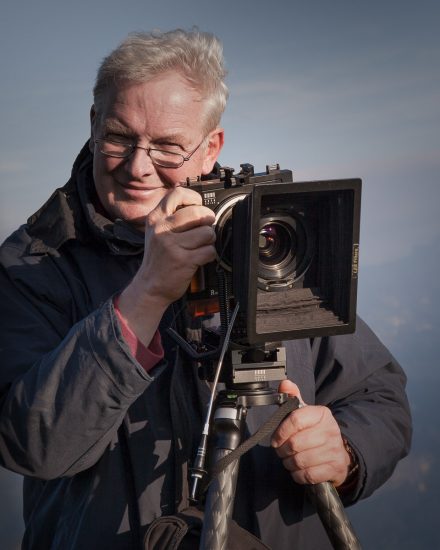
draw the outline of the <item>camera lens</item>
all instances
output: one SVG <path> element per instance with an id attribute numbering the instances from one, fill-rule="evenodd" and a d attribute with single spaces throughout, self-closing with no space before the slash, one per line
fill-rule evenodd
<path id="1" fill-rule="evenodd" d="M 296 236 L 291 230 L 282 223 L 278 222 L 271 222 L 262 227 L 259 234 L 259 259 L 261 263 L 268 267 L 278 267 L 287 257 L 295 254 L 296 244 Z"/>
<path id="2" fill-rule="evenodd" d="M 282 210 L 274 211 L 272 213 L 264 215 L 260 220 L 258 260 L 258 273 L 259 287 L 265 290 L 280 290 L 291 287 L 295 281 L 305 274 L 310 264 L 312 255 L 311 240 L 302 217 L 294 212 L 287 213 Z"/>

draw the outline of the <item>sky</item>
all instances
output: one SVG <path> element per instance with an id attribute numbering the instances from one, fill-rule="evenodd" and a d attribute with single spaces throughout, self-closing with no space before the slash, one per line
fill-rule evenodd
<path id="1" fill-rule="evenodd" d="M 73 160 L 88 136 L 93 83 L 99 62 L 131 31 L 198 27 L 222 38 L 228 70 L 229 102 L 223 121 L 227 139 L 219 161 L 238 170 L 241 163 L 251 162 L 259 172 L 274 161 L 293 172 L 296 181 L 356 177 L 363 179 L 358 309 L 402 363 L 409 377 L 408 393 L 414 401 L 415 441 L 413 452 L 373 503 L 386 508 L 387 496 L 432 499 L 433 472 L 439 465 L 439 439 L 436 431 L 426 431 L 426 419 L 422 412 L 440 381 L 435 345 L 440 339 L 439 307 L 440 225 L 438 210 L 440 203 L 440 4 L 433 0 L 369 0 L 303 0 L 224 0 L 220 2 L 192 0 L 134 1 L 41 1 L 3 0 L 0 24 L 0 121 L 0 242 L 39 208 L 55 188 L 67 182 Z M 0 479 L 12 515 L 18 511 L 17 480 L 2 473 Z M 9 516 L 5 516 L 0 531 L 13 549 L 17 530 Z M 368 512 L 375 517 L 367 502 L 356 517 L 361 526 Z M 411 548 L 402 544 L 406 522 L 396 523 L 402 538 L 395 547 Z M 408 475 L 414 483 L 405 488 Z M 427 537 L 427 549 L 435 539 Z"/>

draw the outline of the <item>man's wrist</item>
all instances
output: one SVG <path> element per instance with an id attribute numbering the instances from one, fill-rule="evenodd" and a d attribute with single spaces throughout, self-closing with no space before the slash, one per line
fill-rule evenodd
<path id="1" fill-rule="evenodd" d="M 341 485 L 337 487 L 338 493 L 346 493 L 356 486 L 358 480 L 359 466 L 359 462 L 356 454 L 349 442 L 343 435 L 342 440 L 346 451 L 350 459 L 347 469 L 347 475 L 344 481 Z"/>
<path id="2" fill-rule="evenodd" d="M 346 480 L 350 478 L 357 472 L 359 468 L 359 464 L 358 459 L 348 440 L 345 437 L 341 438 L 343 439 L 344 447 L 350 458 L 350 462 L 348 468 L 348 472 Z"/>
<path id="3" fill-rule="evenodd" d="M 124 322 L 136 336 L 139 341 L 147 348 L 159 325 L 161 319 L 167 307 L 167 305 L 144 293 L 140 293 L 133 282 L 122 291 L 118 298 L 118 311 Z"/>
<path id="4" fill-rule="evenodd" d="M 160 334 L 157 329 L 148 345 L 144 344 L 131 329 L 126 320 L 120 312 L 119 305 L 120 295 L 115 295 L 113 299 L 114 307 L 121 329 L 124 339 L 128 345 L 132 354 L 145 370 L 148 371 L 158 363 L 164 356 L 164 351 L 162 346 Z"/>

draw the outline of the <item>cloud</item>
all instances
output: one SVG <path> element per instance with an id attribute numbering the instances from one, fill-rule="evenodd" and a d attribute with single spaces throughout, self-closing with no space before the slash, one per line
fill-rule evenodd
<path id="1" fill-rule="evenodd" d="M 0 175 L 4 175 L 7 176 L 13 174 L 19 174 L 28 170 L 29 168 L 24 161 L 16 160 L 0 160 Z"/>
<path id="2" fill-rule="evenodd" d="M 370 44 L 368 48 L 339 51 L 333 56 L 319 55 L 308 66 L 301 66 L 297 56 L 289 63 L 285 52 L 273 67 L 268 68 L 263 77 L 257 72 L 231 81 L 231 100 L 225 115 L 226 127 L 234 127 L 234 121 L 241 120 L 241 138 L 247 129 L 255 141 L 260 138 L 269 149 L 276 148 L 287 155 L 297 150 L 303 159 L 312 159 L 321 165 L 336 161 L 369 162 L 424 151 L 438 143 L 438 124 L 440 120 L 440 75 L 432 69 L 434 60 L 440 56 L 438 48 L 414 48 L 409 45 L 396 45 L 389 50 L 380 45 Z M 265 137 L 270 134 L 270 143 Z"/>

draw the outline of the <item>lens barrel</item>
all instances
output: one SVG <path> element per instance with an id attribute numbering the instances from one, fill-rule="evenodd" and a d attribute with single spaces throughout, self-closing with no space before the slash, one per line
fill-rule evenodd
<path id="1" fill-rule="evenodd" d="M 260 220 L 258 273 L 259 287 L 265 290 L 282 290 L 289 287 L 304 274 L 310 264 L 312 256 L 311 245 L 311 239 L 304 222 L 299 214 L 292 212 L 286 213 L 281 210 L 275 210 L 269 214 L 263 215 Z"/>

